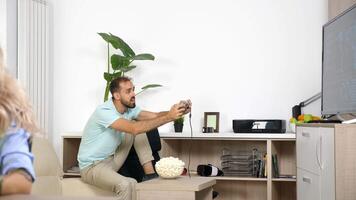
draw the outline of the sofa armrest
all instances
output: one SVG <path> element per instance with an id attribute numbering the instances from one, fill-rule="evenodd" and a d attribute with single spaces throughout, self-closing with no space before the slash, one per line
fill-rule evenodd
<path id="1" fill-rule="evenodd" d="M 47 176 L 56 176 L 60 178 L 63 176 L 63 172 L 60 166 L 60 162 L 59 161 L 52 145 L 47 139 L 38 137 L 34 137 L 32 140 L 32 154 L 33 152 L 35 158 L 34 161 L 34 168 L 36 176 L 36 177 Z"/>

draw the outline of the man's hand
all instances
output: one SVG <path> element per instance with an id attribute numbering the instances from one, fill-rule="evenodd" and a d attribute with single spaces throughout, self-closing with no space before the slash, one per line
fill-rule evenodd
<path id="1" fill-rule="evenodd" d="M 185 108 L 180 105 L 182 104 L 177 103 L 179 104 L 175 104 L 173 105 L 168 113 L 169 118 L 173 121 L 179 118 L 183 115 L 185 110 L 186 110 Z"/>
<path id="2" fill-rule="evenodd" d="M 187 114 L 191 112 L 191 110 L 192 104 L 190 100 L 183 100 L 179 102 L 180 107 L 182 107 L 186 110 L 184 110 L 184 114 Z"/>

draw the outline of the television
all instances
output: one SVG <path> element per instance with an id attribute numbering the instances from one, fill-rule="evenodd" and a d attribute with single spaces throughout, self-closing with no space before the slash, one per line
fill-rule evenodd
<path id="1" fill-rule="evenodd" d="M 345 114 L 356 113 L 356 3 L 354 5 L 333 19 L 323 26 L 322 53 L 322 84 L 321 107 L 321 112 L 323 116 L 330 115 Z"/>

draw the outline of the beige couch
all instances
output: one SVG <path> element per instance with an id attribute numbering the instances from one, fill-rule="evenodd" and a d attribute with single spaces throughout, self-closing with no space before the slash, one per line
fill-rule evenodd
<path id="1" fill-rule="evenodd" d="M 108 191 L 103 190 L 94 186 L 82 182 L 80 178 L 63 178 L 63 172 L 56 154 L 51 144 L 45 139 L 36 137 L 33 139 L 32 150 L 35 157 L 34 164 L 35 171 L 36 175 L 36 180 L 32 188 L 32 194 L 43 195 L 70 196 L 115 196 L 115 193 Z"/>

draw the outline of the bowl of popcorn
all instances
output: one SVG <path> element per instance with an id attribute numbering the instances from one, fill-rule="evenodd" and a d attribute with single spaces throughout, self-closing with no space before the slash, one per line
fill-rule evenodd
<path id="1" fill-rule="evenodd" d="M 160 177 L 165 178 L 175 178 L 181 175 L 184 169 L 184 167 L 185 163 L 177 158 L 171 157 L 167 157 L 159 160 L 155 165 L 156 171 Z"/>

